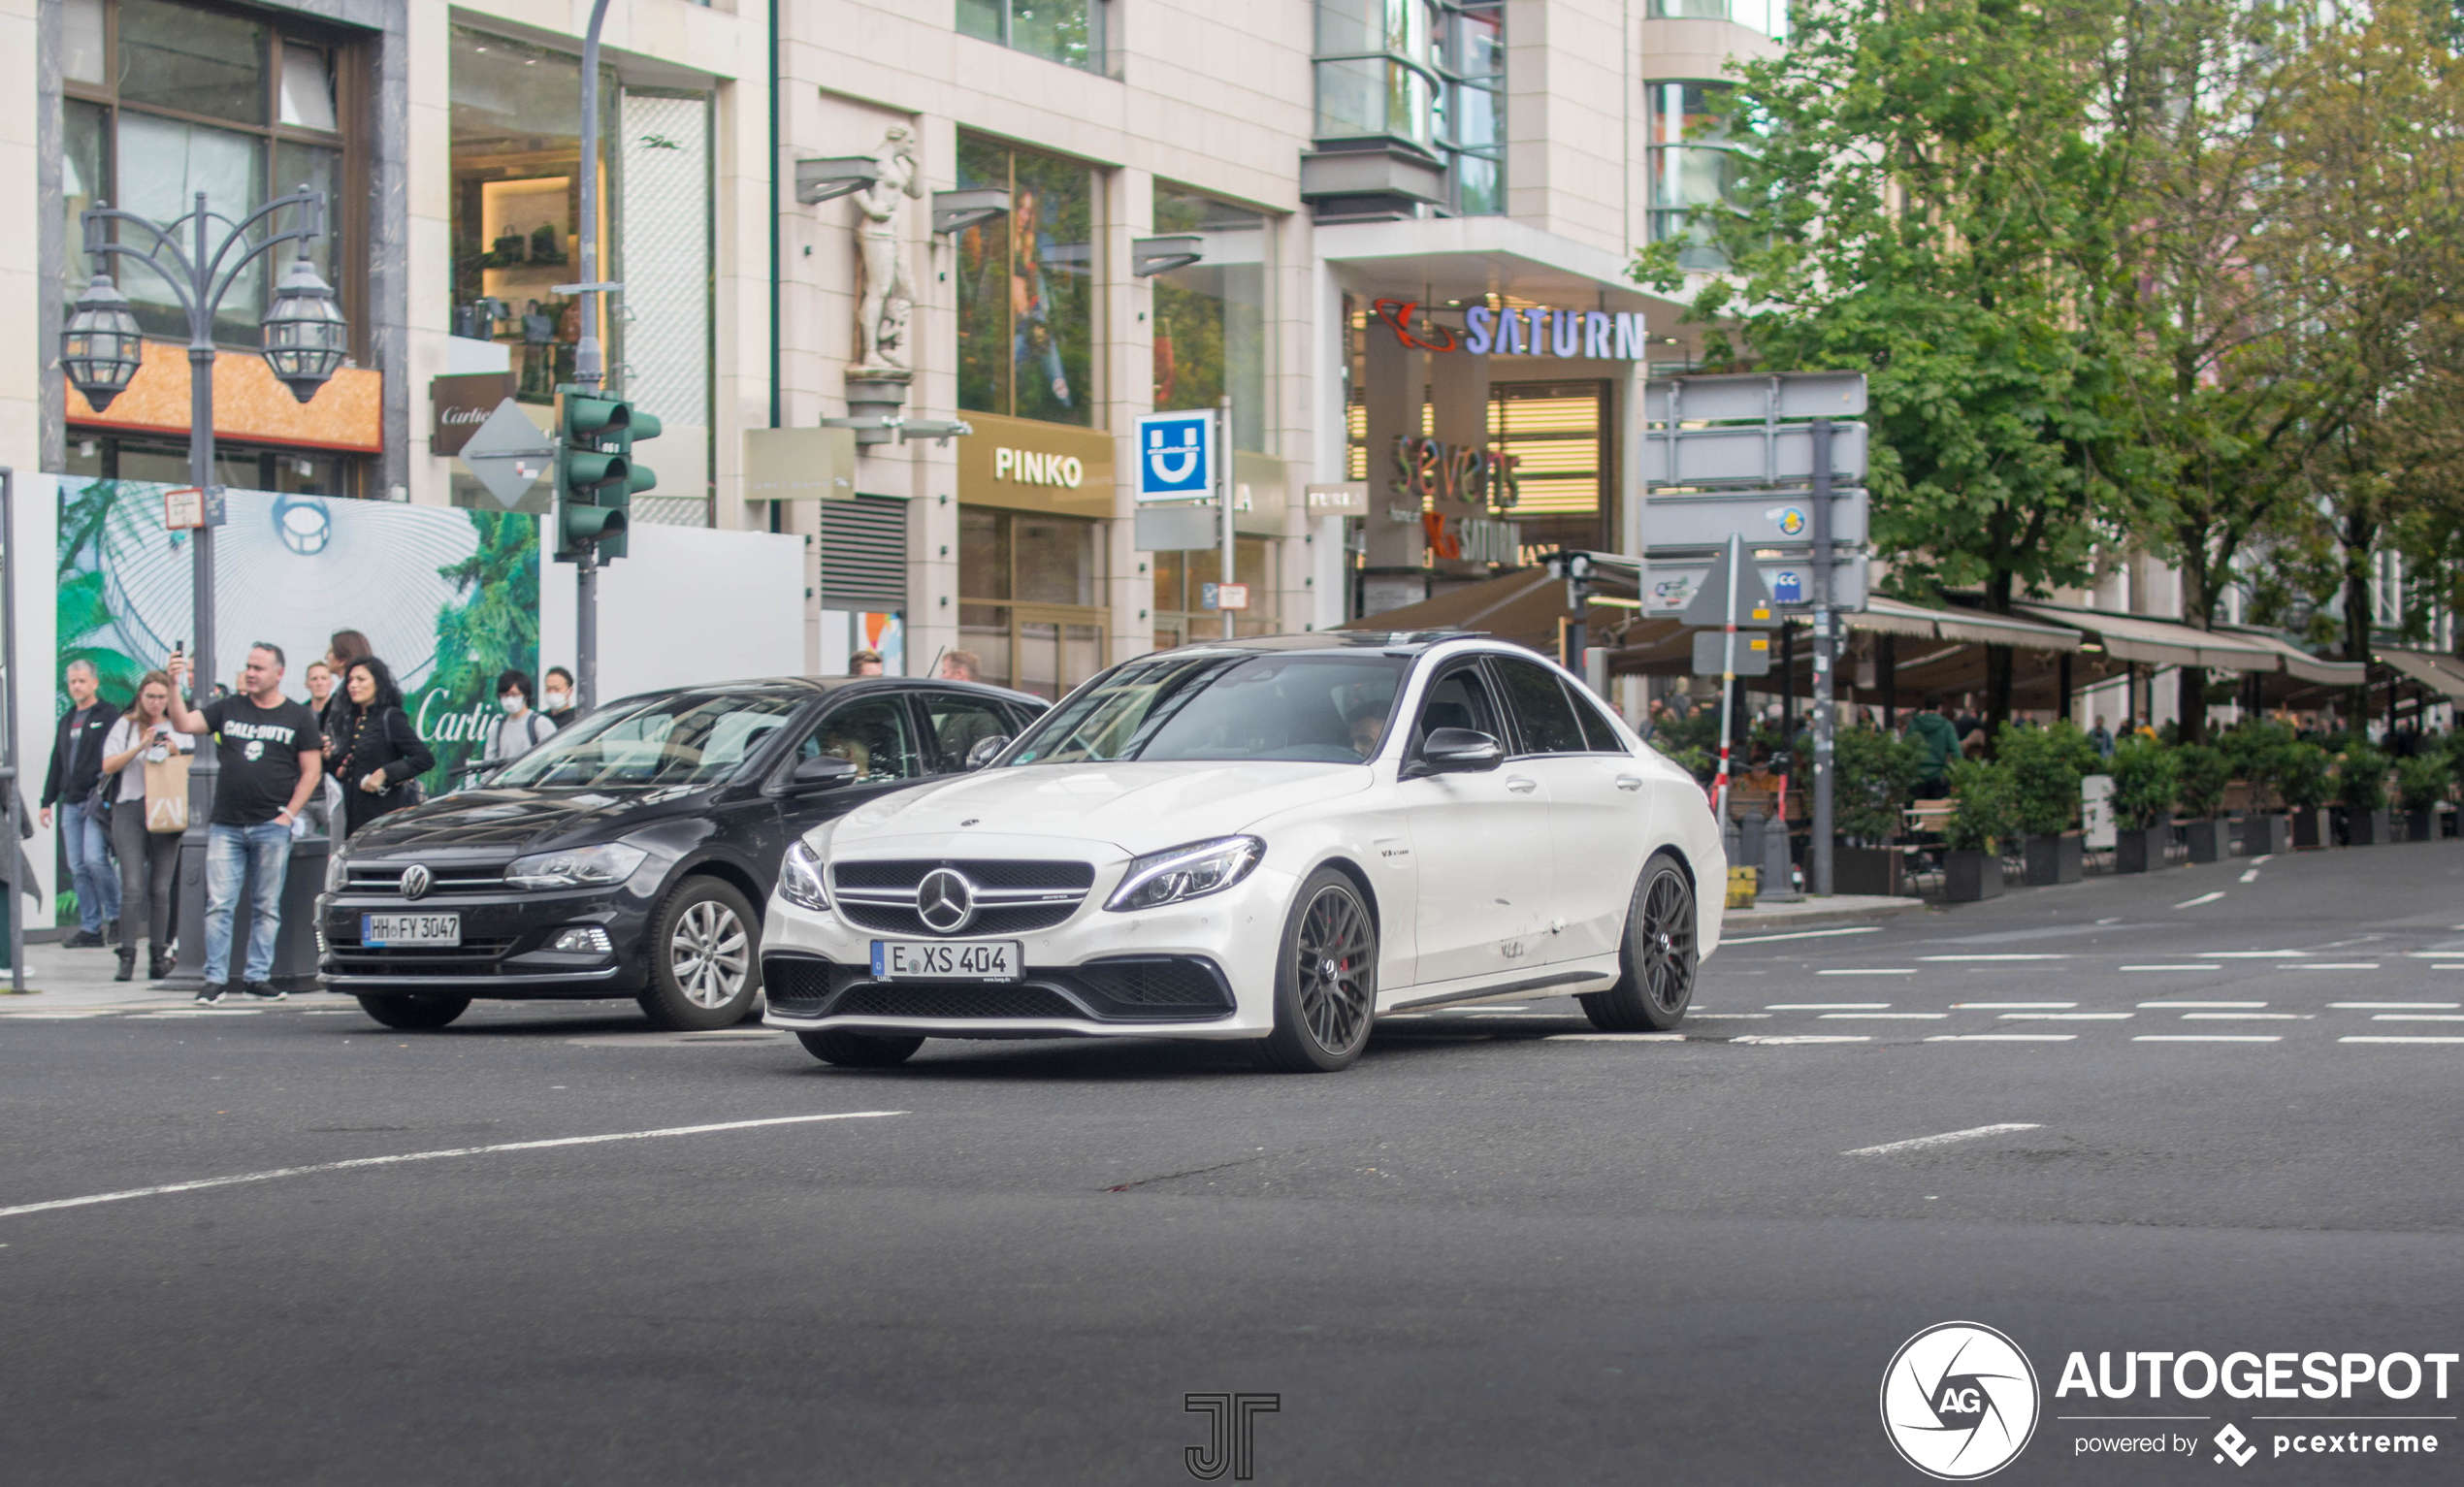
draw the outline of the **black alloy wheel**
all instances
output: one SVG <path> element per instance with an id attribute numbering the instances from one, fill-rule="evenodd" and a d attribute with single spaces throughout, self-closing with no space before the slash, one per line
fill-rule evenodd
<path id="1" fill-rule="evenodd" d="M 1696 986 L 1699 958 L 1698 919 L 1694 886 L 1675 855 L 1662 851 L 1647 860 L 1633 898 L 1620 955 L 1621 977 L 1607 991 L 1580 995 L 1577 999 L 1595 1027 L 1614 1031 L 1671 1031 L 1681 1022 Z"/>
<path id="2" fill-rule="evenodd" d="M 1378 933 L 1375 919 L 1352 880 L 1336 869 L 1320 869 L 1301 887 L 1283 933 L 1276 986 L 1274 1028 L 1258 1050 L 1258 1062 L 1270 1070 L 1300 1073 L 1340 1071 L 1355 1063 L 1366 1045 L 1375 1012 L 1378 959 Z"/>
<path id="3" fill-rule="evenodd" d="M 407 1030 L 440 1029 L 452 1022 L 468 1009 L 471 999 L 468 997 L 415 994 L 385 994 L 362 993 L 356 998 L 364 1012 L 374 1020 L 387 1027 Z"/>

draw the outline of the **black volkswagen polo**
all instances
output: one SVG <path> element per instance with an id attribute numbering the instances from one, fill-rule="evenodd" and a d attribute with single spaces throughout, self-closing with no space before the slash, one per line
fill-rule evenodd
<path id="1" fill-rule="evenodd" d="M 787 846 L 816 824 L 886 793 L 982 760 L 1048 705 L 1029 695 L 954 681 L 772 679 L 646 694 L 606 704 L 473 788 L 377 820 L 334 853 L 319 909 L 321 971 L 330 990 L 356 995 L 369 1015 L 391 1028 L 435 1028 L 452 1021 L 476 998 L 636 998 L 655 1025 L 675 1030 L 723 1028 L 752 1014 L 760 989 L 761 919 Z"/>

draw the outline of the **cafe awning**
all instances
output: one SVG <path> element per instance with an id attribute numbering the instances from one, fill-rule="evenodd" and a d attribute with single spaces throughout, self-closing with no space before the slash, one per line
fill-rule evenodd
<path id="1" fill-rule="evenodd" d="M 2279 654 L 2271 647 L 2246 635 L 2221 630 L 2204 630 L 2174 621 L 2032 601 L 2014 604 L 2015 611 L 2024 617 L 2076 630 L 2088 638 L 2081 650 L 2100 651 L 2118 661 L 2162 666 L 2195 666 L 2221 670 L 2272 672 L 2283 669 Z"/>
<path id="2" fill-rule="evenodd" d="M 2328 660 L 2309 653 L 2280 634 L 2253 627 L 2221 626 L 2219 631 L 2257 643 L 2269 649 L 2277 658 L 2280 670 L 2301 681 L 2323 687 L 2350 687 L 2363 684 L 2368 668 L 2360 663 Z"/>
<path id="3" fill-rule="evenodd" d="M 2449 654 L 2394 647 L 2373 647 L 2375 661 L 2452 701 L 2464 700 L 2464 659 Z M 2350 684 L 2358 684 L 2363 668 L 2356 664 L 2346 663 L 2354 674 Z"/>

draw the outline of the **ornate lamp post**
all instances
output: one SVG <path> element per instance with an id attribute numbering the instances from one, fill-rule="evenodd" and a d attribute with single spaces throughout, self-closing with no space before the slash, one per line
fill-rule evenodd
<path id="1" fill-rule="evenodd" d="M 191 408 L 189 453 L 191 482 L 204 491 L 214 486 L 213 322 L 223 300 L 261 258 L 284 242 L 298 242 L 298 255 L 279 280 L 262 321 L 264 358 L 299 403 L 307 404 L 345 359 L 348 332 L 335 296 L 307 255 L 321 232 L 326 197 L 304 186 L 237 220 L 210 211 L 206 193 L 196 193 L 193 211 L 166 225 L 98 202 L 81 217 L 93 275 L 62 330 L 61 363 L 70 381 L 99 413 L 129 385 L 140 368 L 142 337 L 128 300 L 108 275 L 112 257 L 130 259 L 152 270 L 172 290 L 188 319 Z M 214 750 L 205 746 L 192 763 L 189 825 L 180 845 L 179 957 L 174 982 L 201 982 L 206 835 L 218 773 Z M 201 702 L 210 699 L 216 673 L 214 639 L 213 527 L 208 524 L 194 532 L 193 685 Z M 275 217 L 286 209 L 298 209 L 293 228 L 275 230 Z M 134 230 L 135 243 L 113 241 L 113 222 Z"/>

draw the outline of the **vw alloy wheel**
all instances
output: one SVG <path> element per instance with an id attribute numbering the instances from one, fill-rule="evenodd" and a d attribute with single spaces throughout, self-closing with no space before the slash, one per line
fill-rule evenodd
<path id="1" fill-rule="evenodd" d="M 672 973 L 677 986 L 695 1006 L 714 1010 L 732 1002 L 743 990 L 750 962 L 749 939 L 742 922 L 729 906 L 707 899 L 689 905 L 668 940 Z"/>

